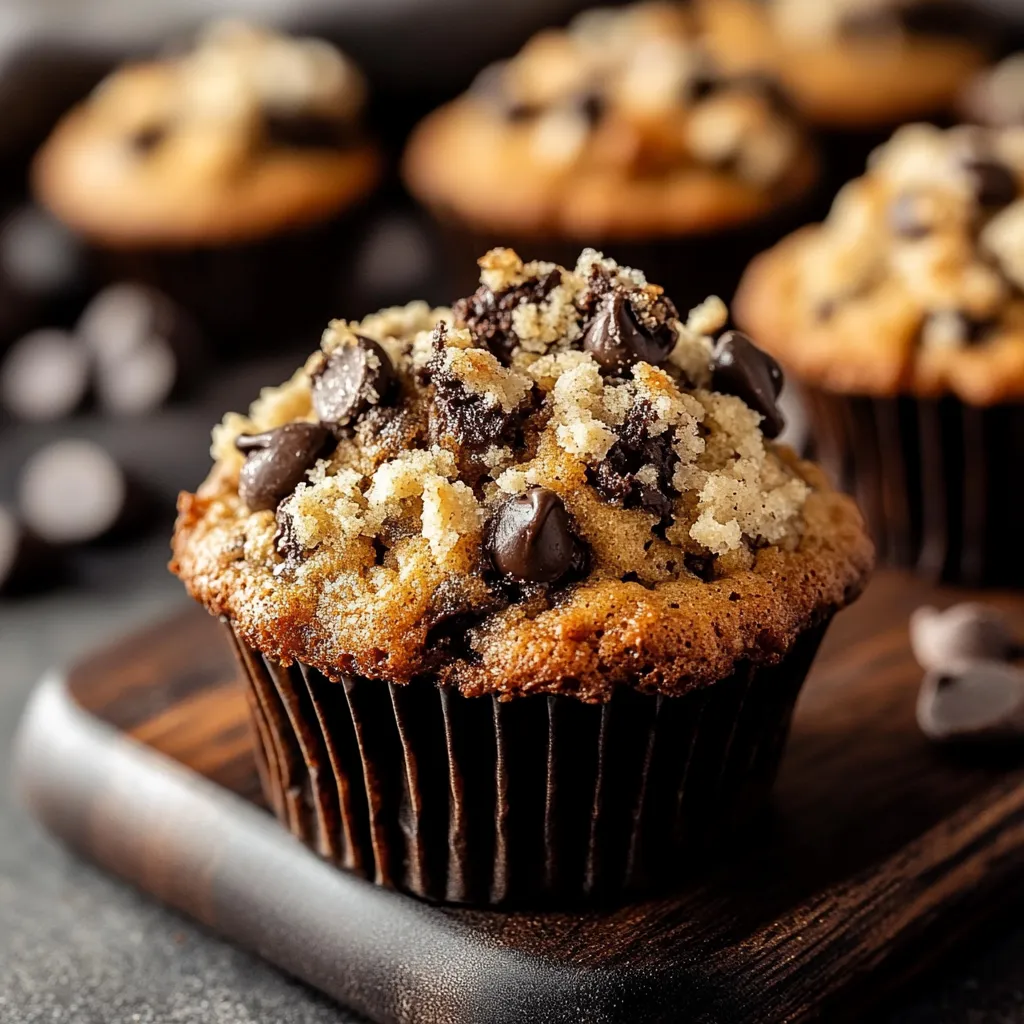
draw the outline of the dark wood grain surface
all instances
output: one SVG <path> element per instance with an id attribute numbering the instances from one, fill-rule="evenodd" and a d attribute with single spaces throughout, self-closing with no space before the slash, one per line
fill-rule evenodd
<path id="1" fill-rule="evenodd" d="M 895 983 L 921 969 L 1015 899 L 1024 875 L 1024 764 L 1008 753 L 941 751 L 928 744 L 913 724 L 919 671 L 909 654 L 906 617 L 920 603 L 948 604 L 967 595 L 882 573 L 857 606 L 837 618 L 799 704 L 772 816 L 738 838 L 728 856 L 683 874 L 673 897 L 588 915 L 478 912 L 425 906 L 332 870 L 285 835 L 262 808 L 249 740 L 245 700 L 219 625 L 196 609 L 82 662 L 30 715 L 22 748 L 21 778 L 37 814 L 65 840 L 117 873 L 380 1021 L 797 1021 L 820 1015 L 856 1017 Z M 1024 596 L 987 595 L 1011 613 L 1024 629 Z"/>

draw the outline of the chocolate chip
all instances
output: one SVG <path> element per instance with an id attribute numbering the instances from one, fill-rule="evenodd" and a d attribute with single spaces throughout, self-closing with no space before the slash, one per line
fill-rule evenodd
<path id="1" fill-rule="evenodd" d="M 0 231 L 0 267 L 16 289 L 30 295 L 48 298 L 74 296 L 86 287 L 86 256 L 82 242 L 61 223 L 41 209 L 31 204 L 17 209 L 6 218 Z"/>
<path id="2" fill-rule="evenodd" d="M 323 424 L 297 421 L 261 434 L 239 436 L 235 446 L 248 456 L 240 472 L 239 495 L 250 511 L 273 509 L 301 483 L 317 460 L 330 453 L 336 443 L 333 434 Z"/>
<path id="3" fill-rule="evenodd" d="M 1007 660 L 1017 651 L 1013 634 L 1004 616 L 993 607 L 973 602 L 968 602 L 955 605 L 943 611 L 929 606 L 919 608 L 911 615 L 909 627 L 912 650 L 917 661 L 923 669 L 942 671 L 959 664 L 976 660 Z"/>
<path id="4" fill-rule="evenodd" d="M 476 343 L 486 348 L 507 366 L 510 362 L 513 352 L 520 342 L 513 329 L 512 318 L 514 310 L 523 303 L 541 303 L 562 280 L 561 271 L 556 268 L 537 278 L 525 282 L 520 286 L 496 293 L 484 284 L 471 296 L 458 300 L 453 308 L 456 324 L 469 329 Z"/>
<path id="5" fill-rule="evenodd" d="M 602 120 L 607 108 L 607 101 L 601 93 L 595 90 L 590 90 L 574 98 L 572 102 L 572 108 L 579 113 L 589 128 L 593 129 Z"/>
<path id="6" fill-rule="evenodd" d="M 71 415 L 82 406 L 89 389 L 90 368 L 87 350 L 79 341 L 66 332 L 55 329 L 40 329 L 25 336 L 11 347 L 0 368 L 0 397 L 6 410 L 17 419 L 36 422 L 50 421 Z"/>
<path id="7" fill-rule="evenodd" d="M 518 582 L 554 583 L 579 566 L 583 559 L 583 549 L 572 528 L 568 513 L 560 497 L 544 487 L 534 487 L 508 499 L 498 507 L 488 524 L 485 543 L 493 564 L 499 573 Z"/>
<path id="8" fill-rule="evenodd" d="M 131 149 L 140 156 L 148 155 L 164 142 L 169 133 L 167 126 L 154 124 L 141 128 L 129 136 L 128 143 Z"/>
<path id="9" fill-rule="evenodd" d="M 299 149 L 342 149 L 351 146 L 356 141 L 357 133 L 354 125 L 346 119 L 306 113 L 265 110 L 263 114 L 263 125 L 264 137 L 270 145 Z"/>
<path id="10" fill-rule="evenodd" d="M 981 156 L 973 155 L 966 158 L 963 165 L 965 171 L 968 176 L 976 202 L 983 208 L 994 208 L 1006 206 L 1017 198 L 1019 191 L 1019 183 L 1013 171 L 999 161 Z"/>
<path id="11" fill-rule="evenodd" d="M 919 340 L 923 343 L 940 347 L 967 345 L 975 345 L 985 340 L 989 333 L 997 324 L 997 319 L 989 317 L 983 318 L 975 317 L 963 310 L 938 310 L 927 314 L 922 323 L 919 334 Z"/>
<path id="12" fill-rule="evenodd" d="M 907 191 L 896 196 L 891 202 L 888 208 L 887 214 L 889 226 L 896 235 L 906 239 L 919 239 L 928 235 L 933 227 L 922 211 L 920 197 Z"/>
<path id="13" fill-rule="evenodd" d="M 88 543 L 116 535 L 126 535 L 145 523 L 150 504 L 144 488 L 127 474 L 108 452 L 94 442 L 78 439 L 67 439 L 50 444 L 34 454 L 23 467 L 18 483 L 19 508 L 25 524 L 34 534 L 50 544 L 63 545 Z"/>
<path id="14" fill-rule="evenodd" d="M 1024 734 L 1024 671 L 1014 666 L 995 661 L 974 661 L 950 669 L 929 671 L 925 677 L 918 698 L 916 710 L 918 725 L 928 737 L 937 741 L 952 741 L 1017 738 Z"/>
<path id="15" fill-rule="evenodd" d="M 734 90 L 752 92 L 762 96 L 776 113 L 788 116 L 794 113 L 793 100 L 778 79 L 773 75 L 763 72 L 751 71 L 729 77 L 723 80 L 723 87 Z"/>
<path id="16" fill-rule="evenodd" d="M 662 323 L 652 330 L 639 322 L 628 299 L 620 293 L 613 293 L 603 304 L 585 331 L 582 347 L 606 370 L 618 374 L 641 360 L 656 366 L 668 359 L 677 339 L 669 323 Z"/>
<path id="17" fill-rule="evenodd" d="M 588 472 L 588 480 L 606 501 L 627 508 L 641 508 L 665 521 L 671 515 L 676 492 L 671 483 L 678 456 L 673 449 L 669 431 L 654 435 L 648 431 L 655 418 L 650 403 L 640 402 L 629 410 L 625 421 L 618 431 L 619 437 L 602 461 Z M 644 467 L 653 467 L 657 481 L 639 480 L 638 475 Z"/>
<path id="18" fill-rule="evenodd" d="M 785 424 L 776 401 L 783 387 L 784 379 L 780 366 L 772 357 L 757 347 L 750 338 L 738 331 L 728 331 L 717 340 L 712 357 L 712 386 L 714 390 L 738 397 L 763 417 L 761 428 L 766 437 L 773 438 L 778 436 Z"/>
<path id="19" fill-rule="evenodd" d="M 355 343 L 341 346 L 328 356 L 322 366 L 312 374 L 312 388 L 313 404 L 322 423 L 334 428 L 347 426 L 373 405 L 384 405 L 393 394 L 397 381 L 394 368 L 388 355 L 378 343 L 366 337 L 357 336 Z"/>
<path id="20" fill-rule="evenodd" d="M 191 316 L 180 306 L 157 289 L 124 281 L 105 288 L 88 304 L 75 329 L 95 358 L 96 397 L 103 410 L 112 415 L 140 415 L 157 409 L 198 375 L 203 362 L 201 333 Z"/>
<path id="21" fill-rule="evenodd" d="M 507 61 L 499 61 L 485 67 L 474 80 L 470 88 L 471 93 L 491 105 L 500 116 L 511 122 L 516 122 L 530 120 L 538 116 L 542 111 L 540 105 L 518 100 L 510 96 L 506 87 L 506 75 Z"/>

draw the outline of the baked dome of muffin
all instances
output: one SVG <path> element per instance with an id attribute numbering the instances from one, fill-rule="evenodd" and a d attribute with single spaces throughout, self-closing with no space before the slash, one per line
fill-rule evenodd
<path id="1" fill-rule="evenodd" d="M 924 396 L 954 393 L 972 404 L 985 405 L 1024 396 L 1024 144 L 1024 129 L 955 128 L 944 131 L 928 125 L 905 126 L 871 156 L 867 173 L 841 189 L 825 222 L 799 230 L 753 262 L 736 297 L 736 313 L 774 355 L 808 381 L 836 390 L 886 395 L 908 391 Z"/>
<path id="2" fill-rule="evenodd" d="M 805 191 L 816 175 L 816 158 L 790 109 L 770 80 L 758 75 L 724 73 L 701 41 L 698 24 L 683 5 L 655 2 L 591 11 L 577 17 L 567 28 L 539 33 L 513 58 L 484 70 L 468 93 L 429 115 L 414 132 L 404 159 L 404 174 L 412 190 L 428 205 L 481 229 L 561 237 L 646 238 L 692 233 L 748 221 Z"/>
<path id="3" fill-rule="evenodd" d="M 973 38 L 982 14 L 971 6 L 932 0 L 698 0 L 696 8 L 709 44 L 730 70 L 759 69 L 777 75 L 799 109 L 815 124 L 848 129 L 887 127 L 914 118 L 948 111 L 965 80 L 985 63 L 984 51 Z"/>
<path id="4" fill-rule="evenodd" d="M 201 33 L 193 49 L 175 56 L 118 68 L 62 120 L 36 158 L 32 177 L 41 200 L 61 219 L 90 238 L 111 246 L 212 244 L 241 241 L 319 220 L 345 207 L 372 187 L 380 173 L 380 158 L 375 146 L 367 142 L 359 124 L 367 90 L 363 77 L 350 60 L 325 41 L 288 37 L 236 21 L 214 23 Z"/>
<path id="5" fill-rule="evenodd" d="M 766 439 L 782 426 L 774 402 L 782 381 L 775 363 L 734 331 L 712 340 L 727 318 L 723 303 L 711 298 L 682 320 L 668 297 L 641 274 L 585 249 L 575 269 L 521 261 L 514 251 L 497 249 L 484 256 L 478 292 L 443 311 L 418 303 L 328 327 L 318 352 L 282 387 L 266 389 L 245 416 L 230 413 L 214 431 L 214 468 L 197 493 L 181 495 L 172 567 L 209 611 L 229 617 L 238 636 L 271 658 L 310 664 L 333 679 L 348 673 L 400 683 L 428 673 L 467 694 L 568 693 L 586 701 L 605 700 L 619 684 L 671 695 L 726 677 L 740 661 L 777 661 L 801 631 L 825 619 L 860 592 L 873 554 L 852 500 L 831 490 L 818 470 Z"/>

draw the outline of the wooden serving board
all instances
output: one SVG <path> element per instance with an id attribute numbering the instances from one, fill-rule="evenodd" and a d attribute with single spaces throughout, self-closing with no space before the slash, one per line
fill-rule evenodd
<path id="1" fill-rule="evenodd" d="M 23 723 L 17 762 L 18 783 L 37 816 L 70 846 L 170 905 L 380 1022 L 527 1022 L 593 1024 L 699 1021 L 708 1024 L 862 1018 L 865 1008 L 998 912 L 1024 887 L 1024 763 L 1009 754 L 942 751 L 928 744 L 914 724 L 914 703 L 921 674 L 910 656 L 906 627 L 908 612 L 921 603 L 947 604 L 971 595 L 934 588 L 892 572 L 880 574 L 860 603 L 837 619 L 801 699 L 771 818 L 736 843 L 731 855 L 683 876 L 673 897 L 589 914 L 481 912 L 432 906 L 382 890 L 328 866 L 282 830 L 261 804 L 242 691 L 221 627 L 197 608 L 109 648 L 42 684 Z M 1024 626 L 1024 595 L 986 595 Z"/>

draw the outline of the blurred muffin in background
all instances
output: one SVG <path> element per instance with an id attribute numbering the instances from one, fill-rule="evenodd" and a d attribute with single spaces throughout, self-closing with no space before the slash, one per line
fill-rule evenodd
<path id="1" fill-rule="evenodd" d="M 978 25 L 981 15 L 958 4 L 931 0 L 698 0 L 699 15 L 711 45 L 730 68 L 767 70 L 777 75 L 797 105 L 814 124 L 832 128 L 887 128 L 909 119 L 947 112 L 966 80 L 984 63 L 984 51 L 967 30 Z"/>
<path id="2" fill-rule="evenodd" d="M 741 284 L 734 308 L 737 319 L 806 386 L 812 430 L 825 466 L 858 497 L 883 556 L 935 576 L 962 582 L 1024 584 L 1024 551 L 1004 539 L 1016 532 L 1024 482 L 1015 468 L 1024 456 L 1024 130 L 908 125 L 872 155 L 866 175 L 841 189 L 825 222 L 803 228 L 754 261 Z"/>
<path id="3" fill-rule="evenodd" d="M 964 121 L 995 127 L 1006 127 L 1024 124 L 1024 52 L 1011 55 L 974 76 L 961 93 L 958 106 L 959 112 Z"/>
<path id="4" fill-rule="evenodd" d="M 510 238 L 528 256 L 571 263 L 581 241 L 599 245 L 620 261 L 643 266 L 684 304 L 695 304 L 711 291 L 728 296 L 746 259 L 793 224 L 795 210 L 811 191 L 818 171 L 814 151 L 774 83 L 760 75 L 726 75 L 701 44 L 692 15 L 679 4 L 646 3 L 619 9 L 596 10 L 579 16 L 567 28 L 540 32 L 513 59 L 484 69 L 469 92 L 431 114 L 415 130 L 404 158 L 404 177 L 412 192 L 440 217 L 454 251 L 450 265 L 472 267 L 474 255 Z M 455 280 L 453 294 L 473 289 L 473 280 Z"/>
<path id="5" fill-rule="evenodd" d="M 866 155 L 900 124 L 909 120 L 947 116 L 965 83 L 985 61 L 983 16 L 978 10 L 950 0 L 697 0 L 699 15 L 709 44 L 731 71 L 758 70 L 776 74 L 797 107 L 822 133 L 829 178 L 835 187 L 864 170 Z"/>
<path id="6" fill-rule="evenodd" d="M 118 69 L 62 120 L 35 159 L 32 178 L 39 199 L 60 219 L 95 246 L 110 273 L 158 284 L 190 309 L 222 343 L 278 341 L 329 315 L 336 305 L 334 286 L 346 276 L 336 262 L 351 247 L 343 243 L 353 229 L 352 215 L 373 189 L 381 173 L 381 156 L 360 125 L 367 87 L 358 69 L 330 44 L 318 40 L 290 38 L 237 22 L 221 22 L 203 30 L 190 52 Z"/>

